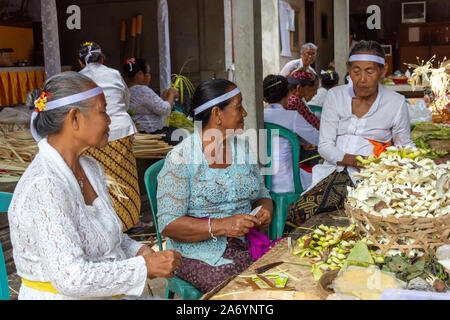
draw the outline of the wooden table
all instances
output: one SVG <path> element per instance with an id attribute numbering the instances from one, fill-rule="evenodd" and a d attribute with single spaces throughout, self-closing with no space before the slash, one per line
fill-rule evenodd
<path id="1" fill-rule="evenodd" d="M 247 283 L 243 276 L 252 275 L 256 273 L 255 269 L 274 262 L 283 261 L 297 263 L 309 264 L 307 259 L 300 259 L 292 254 L 288 250 L 287 239 L 283 239 L 278 243 L 260 259 L 253 264 L 241 274 L 226 281 L 206 295 L 201 300 L 208 300 L 233 299 L 233 294 L 244 292 L 249 292 L 249 299 L 251 299 L 251 294 L 254 290 Z M 290 274 L 286 287 L 295 287 L 295 291 L 305 292 L 320 296 L 316 283 L 310 269 L 311 268 L 286 264 L 283 264 L 268 271 L 268 273 Z"/>
<path id="2" fill-rule="evenodd" d="M 401 85 L 386 85 L 386 87 L 398 93 L 403 95 L 407 98 L 409 99 L 414 98 L 423 98 L 425 94 L 424 93 L 424 88 L 422 87 L 416 87 L 414 91 L 413 90 L 410 84 L 403 84 Z"/>
<path id="3" fill-rule="evenodd" d="M 203 296 L 202 300 L 208 300 L 233 299 L 233 294 L 247 292 L 250 294 L 254 291 L 247 282 L 245 276 L 254 275 L 257 268 L 280 261 L 304 264 L 310 264 L 309 259 L 305 258 L 301 259 L 289 252 L 288 247 L 288 240 L 285 238 L 278 243 L 260 259 L 239 275 L 231 278 L 227 280 L 217 287 Z M 283 264 L 268 271 L 268 273 L 287 273 L 291 274 L 286 285 L 288 287 L 295 287 L 295 291 L 304 292 L 320 296 L 320 294 L 310 268 L 306 267 L 287 264 Z M 303 227 L 310 228 L 314 228 L 321 224 L 329 226 L 345 226 L 349 225 L 348 219 L 344 216 L 345 213 L 336 211 L 336 212 L 325 213 L 314 216 L 305 223 Z M 310 231 L 302 229 L 298 229 L 288 234 L 292 239 L 294 249 L 297 243 L 295 240 Z"/>

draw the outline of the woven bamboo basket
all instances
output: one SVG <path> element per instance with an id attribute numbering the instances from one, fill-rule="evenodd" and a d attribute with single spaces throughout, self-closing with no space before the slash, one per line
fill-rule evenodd
<path id="1" fill-rule="evenodd" d="M 363 211 L 352 207 L 347 201 L 345 204 L 345 211 L 350 220 L 356 225 L 356 232 L 361 236 L 367 235 L 372 241 L 374 246 L 382 250 L 381 254 L 386 255 L 389 250 L 398 250 L 407 254 L 414 249 L 427 252 L 428 248 L 436 248 L 445 244 L 450 244 L 450 215 L 433 218 L 414 218 L 408 217 L 402 218 L 374 216 Z M 389 243 L 381 243 L 377 239 L 378 235 L 389 239 Z M 415 239 L 414 243 L 407 245 L 404 239 Z"/>

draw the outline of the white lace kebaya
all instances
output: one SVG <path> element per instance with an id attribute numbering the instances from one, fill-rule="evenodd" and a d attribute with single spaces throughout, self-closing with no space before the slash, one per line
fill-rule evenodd
<path id="1" fill-rule="evenodd" d="M 90 207 L 86 205 L 79 186 L 72 172 L 58 152 L 44 139 L 39 142 L 39 152 L 17 184 L 8 214 L 13 250 L 13 255 L 18 275 L 26 280 L 48 283 L 49 281 L 60 294 L 36 290 L 22 284 L 19 294 L 19 299 L 60 300 L 81 299 L 110 299 L 114 296 L 139 296 L 144 292 L 147 276 L 147 270 L 144 258 L 135 256 L 142 245 L 122 233 L 122 224 L 113 209 L 101 166 L 92 157 L 80 156 L 80 163 L 98 197 Z"/>

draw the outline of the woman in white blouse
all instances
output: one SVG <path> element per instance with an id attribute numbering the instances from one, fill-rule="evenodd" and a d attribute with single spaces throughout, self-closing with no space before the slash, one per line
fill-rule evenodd
<path id="1" fill-rule="evenodd" d="M 287 79 L 280 75 L 268 75 L 264 80 L 264 100 L 270 104 L 267 107 L 264 111 L 264 121 L 280 125 L 296 133 L 301 139 L 303 146 L 308 144 L 317 146 L 319 141 L 319 131 L 309 123 L 295 110 L 286 110 L 290 92 Z M 286 193 L 295 191 L 294 178 L 293 179 L 292 148 L 290 143 L 285 137 L 280 137 L 278 148 L 274 148 L 273 153 L 273 171 L 271 191 L 277 193 Z M 300 173 L 301 183 L 304 190 L 308 188 L 311 183 L 311 174 L 300 167 Z"/>
<path id="2" fill-rule="evenodd" d="M 359 171 L 360 165 L 356 159 L 357 156 L 379 155 L 376 151 L 386 149 L 392 140 L 396 146 L 414 145 L 410 138 L 410 125 L 408 108 L 404 96 L 398 94 L 378 83 L 385 76 L 385 55 L 381 45 L 374 41 L 360 41 L 351 52 L 347 66 L 353 84 L 335 87 L 328 92 L 323 108 L 320 130 L 319 153 L 325 160 L 323 164 L 314 167 L 311 187 L 289 208 L 288 221 L 298 225 L 317 213 L 336 210 L 343 207 L 343 202 L 347 194 L 347 187 L 352 185 L 357 181 L 351 177 Z"/>
<path id="3" fill-rule="evenodd" d="M 327 94 L 329 90 L 335 87 L 339 84 L 339 76 L 336 71 L 331 69 L 325 70 L 327 71 L 322 70 L 320 76 L 321 87 L 319 87 L 316 94 L 308 103 L 310 105 L 322 107 L 325 101 Z"/>
<path id="4" fill-rule="evenodd" d="M 145 291 L 147 278 L 172 277 L 181 260 L 179 253 L 172 251 L 153 252 L 151 248 L 134 241 L 122 232 L 122 224 L 113 209 L 102 168 L 93 158 L 83 155 L 84 151 L 92 147 L 104 147 L 108 144 L 110 119 L 106 112 L 104 92 L 87 77 L 74 72 L 68 72 L 54 76 L 46 81 L 43 92 L 33 92 L 36 110 L 31 121 L 33 136 L 38 140 L 39 152 L 17 184 L 8 214 L 14 260 L 18 275 L 23 279 L 18 299 L 59 300 L 127 298 L 127 296 L 140 297 Z"/>
<path id="5" fill-rule="evenodd" d="M 139 231 L 147 226 L 140 220 L 141 204 L 136 161 L 133 151 L 133 138 L 137 131 L 133 121 L 127 111 L 129 107 L 130 95 L 128 88 L 119 71 L 108 67 L 104 65 L 105 57 L 99 45 L 93 42 L 87 42 L 81 45 L 79 56 L 79 62 L 82 68 L 80 73 L 92 79 L 97 85 L 103 89 L 107 104 L 106 109 L 108 115 L 111 119 L 109 142 L 104 149 L 92 148 L 86 151 L 86 154 L 96 159 L 101 165 L 109 181 L 114 182 L 109 185 L 111 199 L 115 210 L 123 224 L 123 230 L 131 233 Z M 114 191 L 118 186 L 121 190 L 121 194 Z"/>
<path id="6" fill-rule="evenodd" d="M 134 111 L 133 119 L 139 124 L 141 132 L 156 134 L 166 134 L 165 142 L 172 143 L 170 135 L 174 128 L 170 128 L 166 127 L 165 122 L 166 117 L 169 116 L 177 98 L 180 96 L 178 92 L 175 88 L 170 88 L 163 93 L 160 98 L 149 86 L 151 80 L 150 67 L 144 59 L 138 58 L 129 58 L 123 68 L 123 73 L 130 92 L 130 110 Z"/>

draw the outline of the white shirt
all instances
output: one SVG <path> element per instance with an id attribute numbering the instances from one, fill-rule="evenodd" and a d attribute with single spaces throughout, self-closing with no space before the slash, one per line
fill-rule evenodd
<path id="1" fill-rule="evenodd" d="M 328 90 L 322 87 L 321 87 L 319 88 L 318 89 L 316 95 L 310 100 L 308 104 L 311 105 L 318 106 L 322 107 L 325 101 L 326 96 L 328 92 Z"/>
<path id="2" fill-rule="evenodd" d="M 292 72 L 292 71 L 303 67 L 303 63 L 302 58 L 299 59 L 290 61 L 284 66 L 280 73 L 280 75 L 286 76 Z M 309 65 L 309 70 L 315 74 L 316 75 L 317 75 L 316 71 L 310 66 Z"/>
<path id="3" fill-rule="evenodd" d="M 19 294 L 19 299 L 60 300 L 83 299 L 107 299 L 117 295 L 139 296 L 144 292 L 147 276 L 147 270 L 144 258 L 135 256 L 142 245 L 131 239 L 122 232 L 122 224 L 112 206 L 103 171 L 98 162 L 88 156 L 81 156 L 80 162 L 88 179 L 98 196 L 91 207 L 86 205 L 76 178 L 58 152 L 44 139 L 39 142 L 39 152 L 21 178 L 16 187 L 8 214 L 14 261 L 19 276 L 31 281 L 50 282 L 60 294 L 50 293 L 30 288 L 22 285 Z"/>
<path id="4" fill-rule="evenodd" d="M 320 128 L 320 140 L 318 148 L 320 154 L 325 160 L 323 164 L 314 166 L 311 188 L 335 171 L 341 172 L 345 168 L 335 163 L 342 161 L 346 154 L 368 156 L 374 154 L 374 147 L 367 139 L 385 143 L 393 140 L 395 145 L 399 146 L 414 145 L 410 138 L 410 125 L 408 107 L 403 96 L 379 84 L 378 96 L 367 114 L 360 118 L 352 113 L 352 99 L 349 92 L 350 86 L 342 85 L 329 90 L 323 106 Z M 351 176 L 358 171 L 352 167 L 348 167 L 348 171 Z"/>
<path id="5" fill-rule="evenodd" d="M 130 88 L 130 109 L 135 112 L 133 119 L 140 125 L 140 129 L 148 133 L 151 133 L 162 129 L 165 125 L 164 121 L 166 116 L 170 115 L 172 108 L 169 102 L 162 100 L 152 89 L 147 86 L 141 85 L 135 85 Z"/>
<path id="6" fill-rule="evenodd" d="M 293 192 L 295 191 L 294 180 L 292 174 L 292 148 L 289 140 L 283 137 L 279 137 L 278 143 L 275 142 L 275 136 L 272 141 L 273 150 L 272 153 L 273 158 L 272 179 L 272 186 L 271 191 L 276 193 Z M 264 121 L 274 123 L 282 126 L 294 132 L 312 145 L 318 145 L 319 141 L 319 131 L 313 127 L 295 110 L 285 110 L 281 104 L 270 104 L 264 111 Z"/>
<path id="7" fill-rule="evenodd" d="M 111 119 L 109 142 L 114 141 L 136 134 L 137 131 L 133 121 L 127 111 L 129 107 L 130 94 L 128 88 L 118 70 L 110 68 L 98 63 L 89 63 L 84 69 L 80 71 L 80 73 L 92 79 L 97 85 L 103 89 L 107 105 L 106 107 L 107 112 Z"/>

